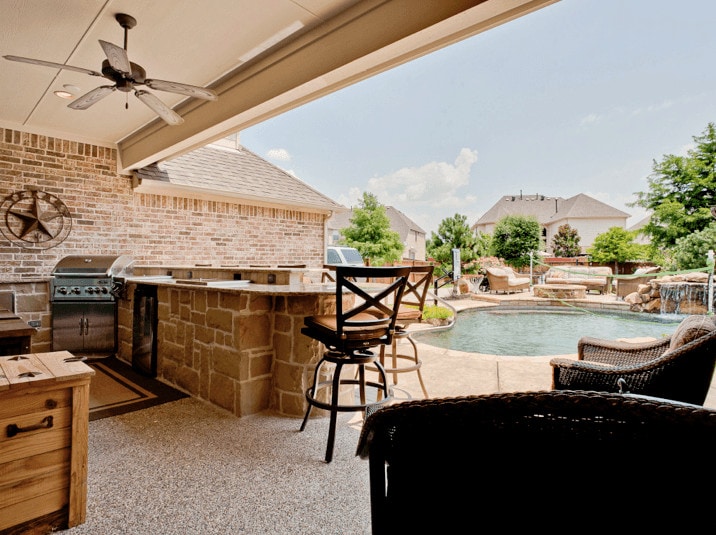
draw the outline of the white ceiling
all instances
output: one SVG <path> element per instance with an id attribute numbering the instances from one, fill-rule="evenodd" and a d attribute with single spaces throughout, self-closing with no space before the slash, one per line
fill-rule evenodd
<path id="1" fill-rule="evenodd" d="M 101 85 L 113 85 L 109 80 L 73 71 L 0 59 L 0 127 L 118 148 L 121 172 L 172 157 L 238 131 L 287 110 L 432 51 L 548 5 L 556 0 L 19 0 L 0 0 L 0 54 L 27 57 L 99 71 L 105 56 L 98 39 L 124 46 L 124 31 L 115 19 L 116 13 L 126 13 L 137 19 L 137 25 L 128 32 L 127 52 L 130 60 L 147 70 L 147 77 L 212 88 L 220 95 L 217 101 L 206 101 L 162 91 L 149 90 L 185 119 L 180 126 L 168 126 L 131 93 L 115 91 L 85 110 L 74 110 L 52 92 L 69 86 L 78 97 Z"/>

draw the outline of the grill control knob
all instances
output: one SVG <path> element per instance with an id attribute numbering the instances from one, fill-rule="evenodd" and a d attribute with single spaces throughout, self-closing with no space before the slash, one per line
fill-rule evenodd
<path id="1" fill-rule="evenodd" d="M 60 287 L 58 288 L 57 289 L 57 293 L 64 295 L 67 294 L 67 288 L 65 287 Z"/>
<path id="2" fill-rule="evenodd" d="M 80 294 L 80 288 L 76 286 L 71 289 L 71 293 L 78 294 Z"/>
<path id="3" fill-rule="evenodd" d="M 102 287 L 101 289 L 101 293 L 106 294 L 108 293 L 108 288 L 106 287 Z"/>

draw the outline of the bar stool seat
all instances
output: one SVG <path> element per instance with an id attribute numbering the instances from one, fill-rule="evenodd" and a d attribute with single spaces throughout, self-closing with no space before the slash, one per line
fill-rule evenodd
<path id="1" fill-rule="evenodd" d="M 410 267 L 371 267 L 337 266 L 335 271 L 336 285 L 336 313 L 308 316 L 304 320 L 303 334 L 322 343 L 326 348 L 314 371 L 312 386 L 306 390 L 305 396 L 308 405 L 300 430 L 304 430 L 314 406 L 330 413 L 329 432 L 325 458 L 327 463 L 332 461 L 338 412 L 355 411 L 366 413 L 371 407 L 388 403 L 392 398 L 392 393 L 384 370 L 372 348 L 392 343 L 398 311 L 410 271 Z M 389 281 L 371 289 L 364 288 L 355 280 L 372 280 Z M 367 381 L 365 375 L 366 365 L 371 365 L 379 374 L 378 381 Z M 358 399 L 339 397 L 344 386 L 358 391 Z M 344 376 L 345 365 L 353 365 L 358 368 L 355 376 Z"/>

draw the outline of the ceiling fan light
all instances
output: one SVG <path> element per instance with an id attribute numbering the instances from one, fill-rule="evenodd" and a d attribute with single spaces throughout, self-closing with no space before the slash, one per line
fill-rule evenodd
<path id="1" fill-rule="evenodd" d="M 64 90 L 57 90 L 52 93 L 58 97 L 64 99 L 70 100 L 74 98 L 75 96 L 74 94 Z"/>

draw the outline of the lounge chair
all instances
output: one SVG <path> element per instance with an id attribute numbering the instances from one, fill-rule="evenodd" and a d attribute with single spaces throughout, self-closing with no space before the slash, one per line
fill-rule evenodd
<path id="1" fill-rule="evenodd" d="M 518 277 L 516 273 L 509 267 L 504 267 L 500 268 L 494 267 L 485 268 L 488 279 L 490 292 L 495 292 L 512 293 L 519 292 L 530 289 L 530 277 Z"/>

